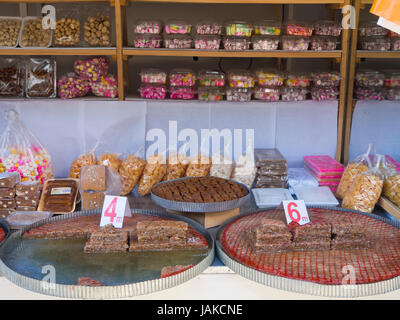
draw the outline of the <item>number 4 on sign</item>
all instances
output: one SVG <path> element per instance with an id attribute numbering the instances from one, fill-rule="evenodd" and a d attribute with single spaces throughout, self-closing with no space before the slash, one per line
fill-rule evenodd
<path id="1" fill-rule="evenodd" d="M 128 200 L 126 197 L 110 196 L 105 196 L 100 224 L 100 228 L 108 224 L 112 224 L 116 228 L 122 228 L 123 224 L 123 220 L 125 216 L 131 216 L 131 212 Z"/>
<path id="2" fill-rule="evenodd" d="M 283 201 L 282 203 L 284 208 L 285 214 L 287 220 L 287 224 L 290 224 L 291 222 L 295 222 L 301 225 L 303 225 L 309 223 L 310 221 L 304 200 L 293 200 L 291 201 Z"/>

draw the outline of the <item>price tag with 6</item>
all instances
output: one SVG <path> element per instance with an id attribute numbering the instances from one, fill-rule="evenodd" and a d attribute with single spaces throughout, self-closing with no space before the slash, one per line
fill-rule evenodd
<path id="1" fill-rule="evenodd" d="M 291 222 L 295 222 L 299 224 L 299 225 L 303 225 L 309 223 L 310 221 L 304 200 L 294 200 L 290 201 L 283 201 L 282 203 L 284 208 L 285 214 L 287 220 L 287 224 L 290 224 Z"/>
<path id="2" fill-rule="evenodd" d="M 128 200 L 126 197 L 112 196 L 106 195 L 103 206 L 100 224 L 100 228 L 104 226 L 111 223 L 116 228 L 122 228 L 124 216 L 131 216 L 131 212 Z"/>

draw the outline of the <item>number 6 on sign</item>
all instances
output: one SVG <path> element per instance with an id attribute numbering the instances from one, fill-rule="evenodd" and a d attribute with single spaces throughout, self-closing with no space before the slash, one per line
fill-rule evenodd
<path id="1" fill-rule="evenodd" d="M 116 228 L 122 228 L 124 216 L 131 216 L 131 213 L 129 203 L 126 197 L 110 196 L 105 196 L 100 224 L 100 228 L 104 226 L 111 223 Z"/>
<path id="2" fill-rule="evenodd" d="M 287 224 L 290 224 L 291 222 L 295 222 L 301 225 L 303 225 L 309 223 L 310 221 L 304 200 L 293 200 L 291 201 L 283 201 L 282 203 L 284 208 L 285 214 L 287 220 Z"/>

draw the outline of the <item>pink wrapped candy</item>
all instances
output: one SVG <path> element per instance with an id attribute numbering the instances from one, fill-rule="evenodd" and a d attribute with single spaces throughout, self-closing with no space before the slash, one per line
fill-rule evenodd
<path id="1" fill-rule="evenodd" d="M 308 92 L 309 92 L 307 89 L 299 87 L 282 87 L 281 90 L 281 97 L 282 101 L 302 101 L 306 100 Z"/>
<path id="2" fill-rule="evenodd" d="M 76 60 L 74 64 L 74 70 L 81 78 L 93 81 L 97 81 L 103 76 L 107 75 L 109 70 L 110 62 L 109 58 L 103 57 L 90 57 L 84 60 Z"/>
<path id="3" fill-rule="evenodd" d="M 226 88 L 226 97 L 227 101 L 236 102 L 247 102 L 251 100 L 251 96 L 252 92 L 250 88 L 228 88 L 230 87 Z"/>
<path id="4" fill-rule="evenodd" d="M 304 51 L 308 50 L 310 39 L 309 37 L 299 36 L 291 36 L 287 35 L 289 36 L 282 36 L 282 48 L 283 50 L 292 51 Z"/>
<path id="5" fill-rule="evenodd" d="M 391 50 L 394 51 L 399 51 L 400 49 L 400 38 L 392 38 L 391 43 Z"/>
<path id="6" fill-rule="evenodd" d="M 146 34 L 138 34 L 135 38 L 134 42 L 134 46 L 137 48 L 160 48 L 161 46 L 162 38 L 160 35 Z"/>
<path id="7" fill-rule="evenodd" d="M 134 28 L 134 32 L 138 34 L 160 34 L 162 30 L 162 25 L 160 21 L 144 20 L 138 20 L 135 25 Z"/>
<path id="8" fill-rule="evenodd" d="M 68 74 L 68 75 L 61 77 L 57 82 L 58 94 L 61 99 L 67 99 L 85 96 L 89 92 L 90 88 L 90 84 L 88 80 L 77 77 L 75 74 Z"/>
<path id="9" fill-rule="evenodd" d="M 254 51 L 255 50 L 266 51 L 277 50 L 279 45 L 279 37 L 277 36 L 259 35 L 257 35 L 252 37 L 252 42 Z"/>
<path id="10" fill-rule="evenodd" d="M 167 73 L 159 69 L 151 68 L 147 68 L 149 69 L 143 69 L 140 74 L 142 83 L 153 83 L 166 84 L 167 77 Z"/>
<path id="11" fill-rule="evenodd" d="M 313 26 L 311 24 L 303 22 L 289 22 L 291 23 L 287 23 L 284 27 L 285 33 L 287 35 L 304 36 L 308 37 L 312 35 L 313 30 Z"/>
<path id="12" fill-rule="evenodd" d="M 166 34 L 164 38 L 165 48 L 170 49 L 191 49 L 193 44 L 193 40 L 191 36 L 186 34 Z"/>
<path id="13" fill-rule="evenodd" d="M 193 71 L 188 69 L 176 69 L 172 70 L 169 76 L 169 82 L 171 87 L 191 87 L 195 85 L 196 77 Z"/>
<path id="14" fill-rule="evenodd" d="M 341 29 L 340 22 L 334 21 L 320 21 L 314 24 L 314 34 L 317 35 L 333 36 L 338 37 L 341 33 Z"/>
<path id="15" fill-rule="evenodd" d="M 256 87 L 254 90 L 253 95 L 254 99 L 268 101 L 278 101 L 280 98 L 280 91 L 279 87 Z"/>
<path id="16" fill-rule="evenodd" d="M 390 87 L 400 87 L 400 72 L 394 72 L 386 76 L 384 83 L 385 83 L 385 86 Z"/>
<path id="17" fill-rule="evenodd" d="M 391 39 L 384 36 L 372 36 L 370 37 L 366 37 L 360 38 L 361 48 L 362 50 L 375 51 L 389 51 L 391 48 Z"/>
<path id="18" fill-rule="evenodd" d="M 330 100 L 328 101 L 336 100 L 338 99 L 339 91 L 340 90 L 336 87 L 312 87 L 311 90 L 311 94 L 312 100 L 317 101 L 321 101 Z"/>
<path id="19" fill-rule="evenodd" d="M 165 85 L 161 84 L 142 84 L 139 89 L 140 95 L 142 98 L 149 99 L 165 99 L 166 97 L 167 89 Z"/>
<path id="20" fill-rule="evenodd" d="M 101 77 L 100 80 L 91 83 L 91 89 L 92 93 L 96 96 L 111 98 L 114 98 L 118 96 L 118 84 L 117 77 L 114 75 L 109 75 L 107 76 Z"/>
<path id="21" fill-rule="evenodd" d="M 248 37 L 234 36 L 226 36 L 223 41 L 223 45 L 225 50 L 234 51 L 249 50 L 250 48 L 250 38 Z"/>
<path id="22" fill-rule="evenodd" d="M 355 92 L 356 94 L 356 99 L 361 100 L 380 101 L 385 99 L 385 91 L 383 87 L 357 87 Z"/>
<path id="23" fill-rule="evenodd" d="M 215 87 L 220 87 L 224 86 L 225 82 L 225 74 L 221 72 L 215 71 L 201 71 L 203 72 L 199 72 L 197 76 L 199 83 L 200 86 Z"/>
<path id="24" fill-rule="evenodd" d="M 171 87 L 170 90 L 170 98 L 173 99 L 180 99 L 187 100 L 194 99 L 195 95 L 195 91 L 193 87 Z"/>
<path id="25" fill-rule="evenodd" d="M 313 36 L 312 38 L 311 36 L 310 50 L 317 51 L 331 51 L 336 50 L 337 44 L 337 38 L 332 36 Z"/>
<path id="26" fill-rule="evenodd" d="M 390 88 L 386 89 L 386 99 L 389 100 L 396 101 L 400 101 L 400 88 L 398 87 L 394 88 Z"/>
<path id="27" fill-rule="evenodd" d="M 196 36 L 194 41 L 195 43 L 195 47 L 196 49 L 205 50 L 217 50 L 220 48 L 221 40 L 220 36 L 216 35 L 200 35 Z"/>

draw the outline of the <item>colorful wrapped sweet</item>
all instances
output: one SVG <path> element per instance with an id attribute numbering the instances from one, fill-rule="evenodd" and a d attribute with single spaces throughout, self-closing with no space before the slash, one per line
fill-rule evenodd
<path id="1" fill-rule="evenodd" d="M 340 36 L 341 32 L 341 27 L 340 22 L 334 21 L 324 20 L 326 21 L 320 21 L 314 24 L 314 34 L 316 35 L 333 36 L 337 37 Z"/>
<path id="2" fill-rule="evenodd" d="M 227 101 L 236 102 L 246 102 L 251 101 L 251 98 L 252 92 L 250 88 L 232 88 L 228 87 L 225 92 Z"/>
<path id="3" fill-rule="evenodd" d="M 365 22 L 360 22 L 358 30 L 359 30 L 359 35 L 360 37 L 371 36 L 386 36 L 388 32 L 388 30 L 376 24 L 378 23 L 375 22 L 367 21 Z"/>
<path id="4" fill-rule="evenodd" d="M 309 37 L 312 35 L 313 31 L 313 25 L 309 23 L 305 22 L 300 22 L 293 21 L 286 23 L 284 26 L 284 31 L 286 35 L 290 35 L 301 36 Z"/>
<path id="5" fill-rule="evenodd" d="M 118 81 L 116 76 L 114 75 L 109 74 L 109 75 L 101 77 L 100 80 L 91 83 L 91 90 L 94 95 L 97 96 L 101 97 L 114 98 L 118 97 Z"/>
<path id="6" fill-rule="evenodd" d="M 189 34 L 191 33 L 192 25 L 188 23 L 183 20 L 171 20 L 167 22 L 164 29 L 167 34 Z"/>
<path id="7" fill-rule="evenodd" d="M 399 51 L 400 49 L 400 38 L 392 38 L 391 41 L 391 50 L 394 51 Z"/>
<path id="8" fill-rule="evenodd" d="M 248 37 L 232 36 L 228 36 L 223 38 L 223 46 L 225 50 L 232 51 L 236 51 L 249 50 L 250 48 L 250 38 Z"/>
<path id="9" fill-rule="evenodd" d="M 166 99 L 167 89 L 166 85 L 161 84 L 157 84 L 145 83 L 140 86 L 139 91 L 141 97 L 147 99 Z"/>
<path id="10" fill-rule="evenodd" d="M 57 92 L 59 97 L 64 100 L 79 97 L 85 96 L 90 90 L 90 84 L 89 80 L 86 80 L 79 77 L 72 73 L 70 73 L 65 76 L 62 76 L 57 82 Z"/>
<path id="11" fill-rule="evenodd" d="M 196 35 L 194 39 L 194 45 L 196 49 L 205 50 L 216 50 L 220 49 L 221 41 L 221 37 L 217 35 Z"/>
<path id="12" fill-rule="evenodd" d="M 356 87 L 355 91 L 356 99 L 360 100 L 375 101 L 380 101 L 385 99 L 385 91 L 383 87 Z"/>
<path id="13" fill-rule="evenodd" d="M 178 87 L 191 87 L 195 85 L 196 77 L 195 73 L 192 70 L 188 69 L 172 69 L 170 73 L 169 78 L 169 82 L 171 87 L 177 86 Z"/>
<path id="14" fill-rule="evenodd" d="M 304 51 L 308 50 L 310 42 L 310 37 L 301 36 L 297 36 L 285 35 L 287 36 L 282 36 L 282 49 L 288 51 Z"/>
<path id="15" fill-rule="evenodd" d="M 139 48 L 160 48 L 162 43 L 162 38 L 160 35 L 150 34 L 138 34 L 135 36 L 134 43 L 134 47 Z"/>
<path id="16" fill-rule="evenodd" d="M 392 72 L 385 76 L 385 78 L 384 83 L 386 87 L 400 87 L 400 72 L 398 71 L 396 72 Z"/>
<path id="17" fill-rule="evenodd" d="M 97 81 L 102 77 L 108 74 L 108 72 L 110 65 L 110 60 L 106 57 L 90 57 L 83 60 L 76 60 L 74 63 L 74 70 L 81 78 L 93 81 Z"/>
<path id="18" fill-rule="evenodd" d="M 252 37 L 252 42 L 253 48 L 254 50 L 267 51 L 277 50 L 279 45 L 280 39 L 278 36 L 258 35 Z"/>
<path id="19" fill-rule="evenodd" d="M 228 82 L 230 87 L 233 88 L 253 88 L 255 85 L 255 80 L 254 76 L 251 71 L 245 70 L 233 70 L 229 72 L 228 73 Z"/>
<path id="20" fill-rule="evenodd" d="M 307 99 L 307 96 L 309 92 L 309 90 L 301 87 L 282 87 L 281 90 L 281 100 L 284 101 L 303 101 Z"/>
<path id="21" fill-rule="evenodd" d="M 196 29 L 196 33 L 200 35 L 221 35 L 222 31 L 222 25 L 218 23 L 214 22 L 206 21 L 202 21 L 198 23 L 197 23 L 195 27 Z"/>
<path id="22" fill-rule="evenodd" d="M 319 72 L 317 73 L 313 73 L 311 77 L 312 79 L 313 85 L 319 87 L 337 87 L 340 85 L 340 81 L 341 77 L 339 72 Z"/>
<path id="23" fill-rule="evenodd" d="M 173 99 L 189 100 L 194 99 L 195 95 L 195 91 L 194 87 L 188 87 L 186 86 L 182 87 L 178 87 L 174 86 L 170 88 L 170 98 Z"/>
<path id="24" fill-rule="evenodd" d="M 309 86 L 311 82 L 311 78 L 308 74 L 304 73 L 288 73 L 286 76 L 285 82 L 285 86 L 290 87 L 302 87 L 304 88 Z"/>
<path id="25" fill-rule="evenodd" d="M 226 23 L 225 28 L 225 32 L 227 36 L 240 36 L 251 37 L 253 31 L 253 27 L 250 23 L 243 21 L 234 21 Z"/>
<path id="26" fill-rule="evenodd" d="M 311 89 L 311 96 L 312 100 L 317 101 L 324 101 L 329 100 L 327 101 L 337 100 L 339 95 L 339 89 L 336 87 L 321 87 L 313 86 Z"/>
<path id="27" fill-rule="evenodd" d="M 381 72 L 375 71 L 365 70 L 367 71 L 358 71 L 356 74 L 355 79 L 355 83 L 357 86 L 366 87 L 382 87 L 384 84 L 385 78 L 385 74 Z"/>
<path id="28" fill-rule="evenodd" d="M 137 34 L 160 34 L 162 31 L 162 24 L 160 21 L 154 20 L 146 20 L 140 19 L 142 20 L 137 20 L 134 26 L 134 32 Z"/>
<path id="29" fill-rule="evenodd" d="M 170 49 L 191 49 L 193 45 L 193 40 L 191 36 L 187 34 L 166 34 L 164 38 L 164 44 L 165 48 Z"/>
<path id="30" fill-rule="evenodd" d="M 391 48 L 391 39 L 384 36 L 371 36 L 369 37 L 364 37 L 360 38 L 360 42 L 361 48 L 362 50 L 375 51 L 389 51 Z"/>
<path id="31" fill-rule="evenodd" d="M 331 51 L 336 50 L 337 44 L 337 37 L 329 36 L 312 36 L 310 42 L 310 50 L 317 51 Z"/>
<path id="32" fill-rule="evenodd" d="M 396 87 L 392 88 L 387 88 L 386 91 L 386 98 L 387 100 L 396 101 L 400 101 L 400 87 Z"/>
<path id="33" fill-rule="evenodd" d="M 198 100 L 201 101 L 222 101 L 225 93 L 224 89 L 220 87 L 199 87 L 198 90 Z"/>
<path id="34" fill-rule="evenodd" d="M 254 99 L 258 100 L 269 101 L 273 102 L 274 101 L 278 101 L 280 98 L 280 91 L 279 87 L 264 87 L 258 86 L 254 88 L 253 95 Z"/>
<path id="35" fill-rule="evenodd" d="M 221 72 L 215 71 L 202 71 L 198 73 L 197 78 L 200 86 L 215 87 L 223 87 L 225 84 L 225 74 Z"/>
<path id="36" fill-rule="evenodd" d="M 263 21 L 259 21 L 254 24 L 254 35 L 280 35 L 281 31 L 281 25 L 279 22 L 272 20 L 261 20 Z"/>
<path id="37" fill-rule="evenodd" d="M 167 74 L 166 72 L 159 69 L 153 68 L 146 68 L 141 70 L 140 75 L 142 84 L 143 83 L 162 84 L 166 84 L 167 78 Z"/>
<path id="38" fill-rule="evenodd" d="M 282 86 L 284 82 L 284 77 L 282 73 L 275 70 L 267 70 L 259 69 L 255 71 L 256 79 L 257 77 L 257 82 L 259 86 Z"/>
<path id="39" fill-rule="evenodd" d="M 388 32 L 387 36 L 391 38 L 398 38 L 400 37 L 400 33 L 395 32 L 391 30 L 388 30 Z"/>

